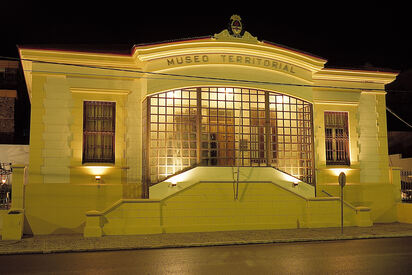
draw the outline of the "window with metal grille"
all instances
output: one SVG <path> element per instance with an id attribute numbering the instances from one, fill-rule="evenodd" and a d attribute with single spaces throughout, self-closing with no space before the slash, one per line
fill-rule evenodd
<path id="1" fill-rule="evenodd" d="M 176 173 L 194 166 L 271 166 L 290 174 L 310 184 L 314 183 L 314 177 L 312 117 L 312 107 L 310 103 L 296 98 L 278 93 L 254 89 L 230 87 L 196 87 L 163 92 L 152 95 L 146 99 L 144 115 L 146 115 L 143 147 L 144 163 L 143 170 L 150 184 L 155 184 Z"/>
<path id="2" fill-rule="evenodd" d="M 82 163 L 88 163 L 92 162 L 97 163 L 115 163 L 115 116 L 115 110 L 116 106 L 114 102 L 88 101 L 84 101 L 83 134 L 83 156 Z"/>
<path id="3" fill-rule="evenodd" d="M 325 137 L 326 159 L 326 165 L 350 165 L 349 148 L 348 119 L 348 112 L 324 112 L 325 126 Z"/>

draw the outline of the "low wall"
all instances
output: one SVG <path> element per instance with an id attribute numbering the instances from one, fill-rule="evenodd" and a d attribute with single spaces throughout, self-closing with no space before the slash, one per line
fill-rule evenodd
<path id="1" fill-rule="evenodd" d="M 411 223 L 412 225 L 412 203 L 398 203 L 397 206 L 397 210 L 398 222 L 405 223 Z"/>
<path id="2" fill-rule="evenodd" d="M 104 235 L 116 235 L 185 232 L 197 232 L 231 230 L 285 229 L 290 228 L 335 227 L 340 226 L 340 198 L 308 198 L 299 195 L 275 183 L 267 182 L 240 182 L 238 188 L 238 200 L 234 196 L 234 191 L 236 187 L 233 182 L 198 182 L 186 187 L 170 186 L 169 189 L 177 188 L 181 189 L 162 199 L 138 200 L 121 200 L 104 211 L 87 211 L 86 227 L 84 233 L 84 237 L 96 237 Z M 344 210 L 344 226 L 368 226 L 372 224 L 369 214 L 369 208 L 357 208 L 345 203 Z"/>
<path id="3" fill-rule="evenodd" d="M 0 144 L 0 162 L 5 163 L 21 164 L 28 165 L 29 159 L 29 145 L 18 145 Z"/>
<path id="4" fill-rule="evenodd" d="M 400 199 L 400 186 L 393 184 L 371 184 L 367 185 L 357 184 L 352 184 L 344 186 L 344 200 L 356 206 L 366 206 L 371 208 L 371 217 L 374 223 L 392 223 L 397 221 L 396 206 Z M 340 198 L 341 187 L 336 184 L 334 185 L 321 185 L 317 186 L 317 196 L 324 197 L 329 196 L 323 192 L 323 190 L 332 195 Z"/>
<path id="5" fill-rule="evenodd" d="M 115 185 L 79 184 L 44 183 L 38 184 L 29 183 L 25 188 L 25 220 L 24 233 L 37 235 L 50 234 L 66 234 L 83 233 L 85 221 L 84 213 L 91 209 L 103 210 L 112 205 L 122 197 L 122 184 Z"/>
<path id="6" fill-rule="evenodd" d="M 396 167 L 390 167 L 389 172 L 389 181 L 385 183 L 364 183 L 360 182 L 358 169 L 351 169 L 348 173 L 347 181 L 343 191 L 344 193 L 344 200 L 356 206 L 365 206 L 371 208 L 371 218 L 374 223 L 391 223 L 397 221 L 397 204 L 401 199 L 400 168 Z M 330 195 L 340 197 L 341 188 L 338 183 L 338 175 L 336 175 L 327 179 L 325 175 L 323 175 L 318 182 L 316 187 L 317 191 L 316 195 L 322 197 L 326 197 Z M 322 174 L 326 174 L 326 170 L 325 168 Z"/>
<path id="7" fill-rule="evenodd" d="M 234 200 L 233 183 L 209 182 L 200 182 L 190 188 L 166 199 L 161 202 L 161 208 L 162 226 L 163 232 L 211 231 L 228 230 L 283 228 L 295 228 L 298 224 L 304 227 L 306 223 L 304 216 L 306 200 L 269 182 L 245 182 L 239 183 L 239 193 L 238 200 Z"/>

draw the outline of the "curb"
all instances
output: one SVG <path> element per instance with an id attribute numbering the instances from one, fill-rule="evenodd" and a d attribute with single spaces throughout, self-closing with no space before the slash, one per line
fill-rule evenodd
<path id="1" fill-rule="evenodd" d="M 36 254 L 65 253 L 110 251 L 133 250 L 158 249 L 177 248 L 204 247 L 222 246 L 241 245 L 267 244 L 282 243 L 291 243 L 314 242 L 321 242 L 345 240 L 375 239 L 386 238 L 393 238 L 412 237 L 412 233 L 403 233 L 399 234 L 368 235 L 350 236 L 338 236 L 330 237 L 308 238 L 279 239 L 261 240 L 248 240 L 232 241 L 210 242 L 171 244 L 140 245 L 122 246 L 101 247 L 99 248 L 94 247 L 64 248 L 47 249 L 47 241 L 42 242 L 44 248 L 30 249 L 10 249 L 1 251 L 2 244 L 0 241 L 0 255 Z"/>

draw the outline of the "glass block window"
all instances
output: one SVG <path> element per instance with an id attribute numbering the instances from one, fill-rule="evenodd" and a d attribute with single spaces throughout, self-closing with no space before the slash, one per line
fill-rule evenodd
<path id="1" fill-rule="evenodd" d="M 325 138 L 326 160 L 326 165 L 350 165 L 349 148 L 348 118 L 348 112 L 324 112 L 325 126 Z"/>
<path id="2" fill-rule="evenodd" d="M 269 93 L 269 97 L 270 115 L 273 127 L 272 126 L 270 135 L 271 143 L 270 149 L 271 157 L 271 165 L 276 168 L 296 177 L 308 183 L 313 183 L 313 177 L 314 161 L 313 157 L 312 114 L 312 104 L 299 99 L 285 95 Z"/>
<path id="3" fill-rule="evenodd" d="M 202 110 L 201 123 L 201 165 L 214 166 L 266 166 L 266 155 L 265 150 L 266 146 L 265 127 L 265 95 L 263 91 L 235 88 L 201 88 L 201 106 Z"/>
<path id="4" fill-rule="evenodd" d="M 114 152 L 115 148 L 115 110 L 116 106 L 114 102 L 86 101 L 84 102 L 83 123 L 83 154 L 82 163 L 115 163 L 115 156 Z"/>
<path id="5" fill-rule="evenodd" d="M 154 95 L 150 97 L 149 110 L 149 149 L 149 158 L 150 182 L 157 182 L 187 167 L 195 165 L 197 161 L 197 115 L 198 111 L 197 106 L 197 94 L 196 89 L 181 90 L 171 91 Z"/>
<path id="6" fill-rule="evenodd" d="M 312 105 L 300 99 L 272 92 L 255 89 L 250 89 L 226 87 L 199 87 L 165 92 L 148 97 L 146 102 L 148 111 L 148 163 L 147 172 L 152 184 L 159 182 L 169 176 L 196 165 L 209 166 L 272 166 L 312 184 L 313 181 Z"/>

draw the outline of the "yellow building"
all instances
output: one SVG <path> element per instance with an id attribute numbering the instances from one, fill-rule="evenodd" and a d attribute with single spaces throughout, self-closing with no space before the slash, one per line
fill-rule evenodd
<path id="1" fill-rule="evenodd" d="M 338 174 L 344 171 L 348 179 L 344 192 L 345 225 L 369 226 L 373 223 L 396 221 L 396 205 L 400 197 L 399 177 L 390 170 L 388 162 L 384 85 L 394 80 L 397 73 L 389 72 L 325 68 L 325 59 L 260 40 L 243 30 L 240 17 L 232 15 L 230 28 L 210 37 L 146 45 L 133 46 L 130 54 L 118 54 L 19 46 L 31 104 L 30 162 L 24 200 L 24 232 L 37 234 L 82 233 L 86 236 L 171 232 L 339 226 L 340 222 Z"/>

